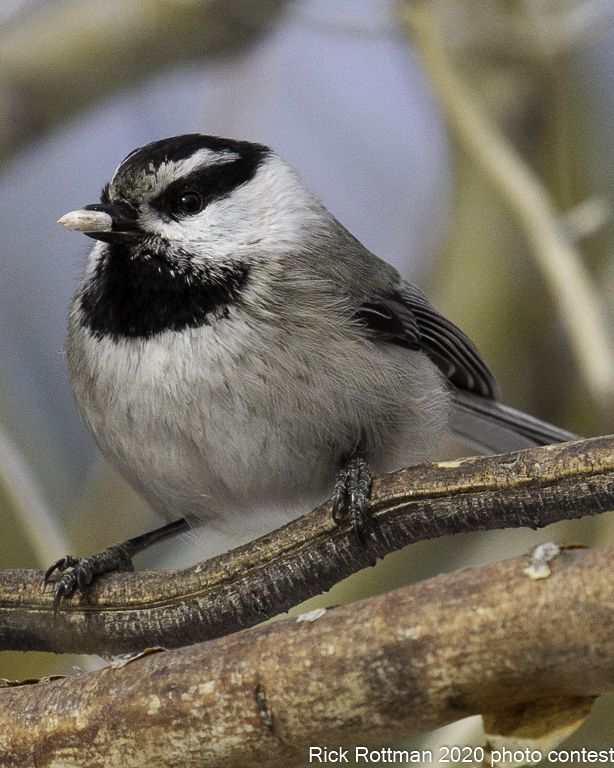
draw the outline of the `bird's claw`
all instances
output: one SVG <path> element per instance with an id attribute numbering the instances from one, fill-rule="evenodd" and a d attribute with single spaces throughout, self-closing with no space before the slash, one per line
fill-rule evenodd
<path id="1" fill-rule="evenodd" d="M 66 555 L 55 562 L 46 570 L 44 577 L 44 584 L 47 584 L 52 574 L 56 571 L 62 572 L 70 568 L 74 568 L 80 562 L 80 558 L 70 555 Z"/>

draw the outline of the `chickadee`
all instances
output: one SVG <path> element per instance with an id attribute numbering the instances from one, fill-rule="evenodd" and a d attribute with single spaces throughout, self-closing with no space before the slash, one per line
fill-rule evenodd
<path id="1" fill-rule="evenodd" d="M 267 146 L 191 133 L 154 142 L 129 153 L 103 191 L 100 202 L 63 216 L 59 223 L 96 239 L 71 307 L 66 352 L 72 389 L 82 416 L 104 456 L 170 525 L 87 558 L 64 557 L 47 571 L 73 569 L 62 576 L 56 590 L 56 601 L 87 585 L 93 577 L 108 570 L 131 567 L 132 554 L 163 538 L 207 522 L 227 522 L 235 528 L 262 509 L 308 510 L 332 495 L 336 512 L 345 509 L 359 538 L 368 528 L 371 475 L 430 459 L 447 430 L 488 451 L 505 451 L 576 438 L 572 434 L 497 403 L 498 385 L 471 340 L 433 307 L 425 296 L 350 234 L 301 182 L 293 170 Z"/>

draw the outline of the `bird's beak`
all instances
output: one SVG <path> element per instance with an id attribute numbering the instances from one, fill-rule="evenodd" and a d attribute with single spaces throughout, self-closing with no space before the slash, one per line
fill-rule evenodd
<path id="1" fill-rule="evenodd" d="M 79 231 L 90 237 L 106 242 L 124 241 L 128 237 L 132 237 L 144 233 L 137 223 L 135 212 L 128 206 L 120 204 L 93 204 L 86 206 L 82 209 L 65 214 L 58 222 L 67 229 L 74 231 Z"/>

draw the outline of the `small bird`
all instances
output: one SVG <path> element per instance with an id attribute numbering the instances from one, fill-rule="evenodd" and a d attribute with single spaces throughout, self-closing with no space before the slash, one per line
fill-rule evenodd
<path id="1" fill-rule="evenodd" d="M 95 576 L 110 570 L 132 568 L 132 555 L 158 540 L 209 522 L 237 530 L 248 526 L 251 518 L 281 510 L 293 517 L 332 496 L 335 513 L 344 511 L 363 546 L 369 529 L 371 475 L 434 458 L 443 435 L 450 431 L 486 451 L 506 451 L 578 438 L 572 434 L 496 402 L 498 385 L 473 343 L 392 267 L 369 251 L 324 207 L 276 153 L 260 144 L 191 133 L 156 141 L 133 151 L 122 161 L 97 203 L 64 215 L 59 223 L 96 240 L 71 306 L 66 350 L 71 386 L 81 415 L 105 457 L 169 524 L 87 558 L 63 557 L 46 572 L 65 571 L 55 590 L 56 603 L 78 589 L 84 591 Z"/>

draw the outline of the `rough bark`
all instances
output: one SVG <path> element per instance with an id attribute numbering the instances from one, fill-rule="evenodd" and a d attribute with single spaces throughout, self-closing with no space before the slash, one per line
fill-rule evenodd
<path id="1" fill-rule="evenodd" d="M 112 574 L 93 586 L 87 597 L 65 600 L 59 613 L 53 616 L 53 584 L 43 588 L 41 571 L 0 571 L 0 649 L 106 653 L 124 653 L 154 645 L 177 647 L 225 635 L 260 622 L 330 588 L 333 584 L 389 553 L 413 542 L 459 532 L 526 526 L 536 528 L 561 520 L 580 517 L 614 508 L 614 437 L 601 437 L 579 442 L 536 448 L 506 455 L 471 458 L 453 462 L 420 465 L 375 479 L 373 490 L 374 524 L 363 549 L 357 543 L 345 521 L 335 522 L 329 504 L 252 543 L 182 571 Z"/>
<path id="2" fill-rule="evenodd" d="M 309 762 L 309 746 L 373 746 L 481 712 L 500 733 L 528 712 L 533 720 L 542 719 L 546 731 L 586 716 L 594 696 L 614 690 L 614 606 L 613 551 L 565 549 L 549 563 L 550 576 L 535 579 L 526 574 L 527 557 L 448 574 L 387 594 L 329 610 L 308 620 L 285 620 L 228 637 L 172 651 L 139 656 L 127 664 L 76 677 L 0 690 L 0 754 L 5 768 L 24 765 L 51 768 L 70 765 L 127 768 L 181 766 L 185 768 L 228 768 L 243 765 L 284 768 Z"/>

